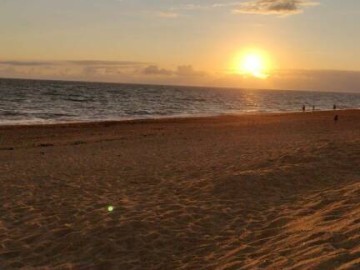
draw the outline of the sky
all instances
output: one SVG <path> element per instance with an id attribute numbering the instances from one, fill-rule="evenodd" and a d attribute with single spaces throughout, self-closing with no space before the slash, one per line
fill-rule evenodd
<path id="1" fill-rule="evenodd" d="M 98 81 L 231 87 L 360 92 L 360 0 L 169 0 L 0 0 L 0 77 Z M 249 52 L 260 56 L 267 75 L 261 78 L 240 71 L 243 59 Z"/>

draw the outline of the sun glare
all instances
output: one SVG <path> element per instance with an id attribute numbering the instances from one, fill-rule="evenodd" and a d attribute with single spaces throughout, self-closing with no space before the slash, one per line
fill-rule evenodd
<path id="1" fill-rule="evenodd" d="M 237 62 L 237 72 L 239 73 L 247 76 L 251 76 L 262 79 L 265 79 L 269 76 L 268 71 L 269 67 L 265 56 L 262 54 L 258 52 L 248 52 L 243 54 Z"/>

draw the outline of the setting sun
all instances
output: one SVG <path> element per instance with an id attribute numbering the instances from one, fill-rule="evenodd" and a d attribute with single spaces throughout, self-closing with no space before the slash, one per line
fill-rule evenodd
<path id="1" fill-rule="evenodd" d="M 259 52 L 247 52 L 242 55 L 237 61 L 237 72 L 244 75 L 249 75 L 258 78 L 262 79 L 266 79 L 269 75 L 268 73 L 269 69 L 269 65 L 267 60 L 264 54 Z"/>

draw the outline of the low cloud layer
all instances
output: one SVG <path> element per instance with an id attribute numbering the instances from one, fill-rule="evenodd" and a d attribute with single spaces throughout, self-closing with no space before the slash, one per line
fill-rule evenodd
<path id="1" fill-rule="evenodd" d="M 118 66 L 127 67 L 142 66 L 148 64 L 143 62 L 129 61 L 112 61 L 92 60 L 73 60 L 71 61 L 65 61 L 65 63 L 80 65 L 84 65 L 101 66 Z"/>
<path id="2" fill-rule="evenodd" d="M 147 63 L 132 61 L 81 60 L 55 61 L 11 61 L 0 61 L 0 76 L 5 77 L 14 77 L 19 78 L 23 77 L 30 78 L 44 78 L 84 80 L 111 80 L 123 74 L 130 74 L 138 71 L 148 65 Z"/>
<path id="3" fill-rule="evenodd" d="M 0 66 L 15 66 L 13 67 L 20 66 L 46 66 L 53 65 L 57 64 L 55 62 L 45 61 L 0 61 Z"/>
<path id="4" fill-rule="evenodd" d="M 172 71 L 167 69 L 161 68 L 155 65 L 150 65 L 146 67 L 142 70 L 142 72 L 143 74 L 153 76 L 151 75 L 159 76 L 168 75 L 172 75 L 173 73 Z"/>
<path id="5" fill-rule="evenodd" d="M 197 69 L 190 65 L 179 65 L 173 68 L 166 68 L 158 65 L 133 61 L 93 61 L 75 60 L 73 61 L 0 61 L 0 78 L 21 78 L 75 80 L 116 82 L 131 83 L 146 83 L 163 84 L 186 85 L 202 85 L 228 87 L 245 88 L 310 90 L 329 91 L 352 92 L 360 92 L 360 71 L 313 70 L 275 70 L 268 79 L 264 80 L 259 79 L 248 76 L 247 77 L 237 74 L 212 74 Z"/>
<path id="6" fill-rule="evenodd" d="M 79 60 L 57 61 L 13 61 L 9 60 L 11 61 L 0 61 L 0 65 L 13 66 L 51 66 L 66 65 L 73 64 L 71 65 L 93 66 L 119 66 L 123 67 L 140 66 L 146 65 L 147 63 L 132 61 L 117 61 L 95 60 Z"/>
<path id="7" fill-rule="evenodd" d="M 205 72 L 195 70 L 191 65 L 182 65 L 178 66 L 175 70 L 160 68 L 155 65 L 151 65 L 143 69 L 143 74 L 147 75 L 168 76 L 192 77 L 200 77 L 207 76 Z"/>
<path id="8" fill-rule="evenodd" d="M 360 93 L 360 71 L 321 70 L 275 70 L 268 79 L 264 80 L 258 79 L 251 77 L 246 77 L 235 74 L 230 74 L 214 80 L 213 84 L 224 86 L 237 86 L 241 88 L 273 89 L 288 90 L 301 90 L 337 92 L 355 92 Z"/>
<path id="9" fill-rule="evenodd" d="M 72 80 L 107 81 L 121 82 L 168 83 L 181 83 L 184 79 L 190 83 L 197 83 L 198 79 L 202 79 L 207 73 L 195 69 L 190 65 L 180 65 L 172 69 L 164 68 L 154 64 L 132 61 L 112 61 L 90 60 L 70 60 L 68 61 L 0 61 L 0 77 L 19 78 L 59 79 Z"/>
<path id="10" fill-rule="evenodd" d="M 239 4 L 239 6 L 232 11 L 236 14 L 242 13 L 249 14 L 275 15 L 285 16 L 295 14 L 302 13 L 305 7 L 318 5 L 319 3 L 308 0 L 252 0 Z"/>

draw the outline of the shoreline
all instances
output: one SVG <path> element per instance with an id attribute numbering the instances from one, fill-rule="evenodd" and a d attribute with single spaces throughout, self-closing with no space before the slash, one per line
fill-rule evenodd
<path id="1" fill-rule="evenodd" d="M 7 123 L 2 124 L 0 120 L 0 129 L 4 128 L 17 127 L 35 127 L 58 126 L 68 126 L 81 125 L 79 126 L 110 124 L 119 124 L 123 123 L 127 124 L 132 123 L 151 123 L 160 122 L 162 123 L 167 122 L 192 121 L 198 119 L 212 119 L 232 117 L 237 118 L 252 116 L 263 116 L 286 115 L 306 114 L 308 113 L 317 114 L 335 112 L 353 112 L 360 111 L 360 108 L 351 109 L 321 110 L 317 110 L 313 111 L 309 110 L 304 112 L 300 111 L 286 111 L 264 112 L 250 112 L 222 114 L 200 115 L 169 116 L 148 118 L 132 118 L 101 120 L 91 120 L 69 121 L 47 122 L 42 123 L 36 122 L 22 123 L 15 123 L 11 124 Z"/>

